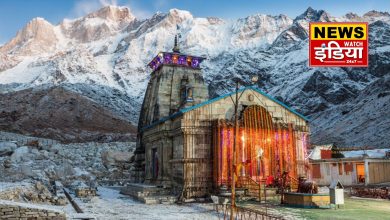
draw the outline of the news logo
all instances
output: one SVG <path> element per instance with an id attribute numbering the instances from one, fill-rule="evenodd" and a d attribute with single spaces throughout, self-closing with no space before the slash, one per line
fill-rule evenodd
<path id="1" fill-rule="evenodd" d="M 359 23 L 353 22 L 316 22 L 314 23 L 310 23 L 309 28 L 309 66 L 314 67 L 368 67 L 368 24 L 364 22 Z"/>

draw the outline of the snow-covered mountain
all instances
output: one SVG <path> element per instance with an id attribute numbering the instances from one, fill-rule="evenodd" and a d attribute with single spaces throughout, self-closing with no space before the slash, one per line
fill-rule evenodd
<path id="1" fill-rule="evenodd" d="M 56 26 L 40 18 L 33 19 L 9 42 L 0 47 L 0 92 L 9 93 L 30 88 L 41 88 L 62 87 L 96 103 L 100 107 L 110 111 L 113 115 L 135 125 L 150 71 L 145 65 L 160 51 L 168 51 L 172 49 L 174 35 L 179 24 L 181 34 L 180 45 L 182 52 L 208 57 L 203 64 L 205 78 L 208 83 L 212 97 L 232 90 L 232 77 L 239 77 L 244 85 L 249 83 L 250 76 L 256 74 L 260 76 L 259 87 L 306 115 L 312 118 L 313 143 L 335 142 L 342 145 L 368 145 L 384 147 L 390 146 L 390 141 L 385 138 L 390 136 L 390 121 L 388 104 L 390 89 L 385 87 L 390 71 L 390 15 L 386 12 L 371 11 L 362 16 L 351 13 L 341 17 L 334 17 L 324 11 L 319 11 L 309 8 L 301 15 L 293 19 L 283 15 L 274 16 L 258 14 L 235 20 L 225 20 L 217 18 L 196 18 L 189 12 L 172 8 L 168 13 L 157 13 L 148 19 L 138 20 L 127 7 L 108 6 L 75 20 L 65 20 Z M 369 21 L 370 39 L 370 68 L 311 68 L 307 67 L 308 27 L 309 21 Z M 361 100 L 377 97 L 374 105 L 371 101 L 361 105 Z M 366 116 L 375 112 L 376 117 Z M 359 133 L 351 132 L 358 129 Z M 382 106 L 380 110 L 374 108 Z M 360 120 L 353 120 L 356 116 Z"/>

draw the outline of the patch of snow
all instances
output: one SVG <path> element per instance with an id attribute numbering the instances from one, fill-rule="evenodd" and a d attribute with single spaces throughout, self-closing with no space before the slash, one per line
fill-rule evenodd
<path id="1" fill-rule="evenodd" d="M 126 196 L 121 195 L 117 189 L 112 189 L 103 187 L 99 187 L 98 190 L 99 197 L 95 197 L 89 202 L 84 202 L 79 199 L 76 200 L 81 207 L 87 214 L 89 216 L 95 217 L 99 219 L 168 219 L 166 220 L 187 219 L 203 220 L 206 219 L 219 219 L 217 214 L 213 209 L 212 204 L 196 204 L 174 205 L 164 205 L 160 204 L 156 205 L 147 205 L 136 201 Z"/>
<path id="2" fill-rule="evenodd" d="M 16 188 L 28 188 L 32 186 L 31 182 L 27 181 L 22 181 L 18 182 L 0 182 L 0 192 L 2 192 L 15 189 Z"/>
<path id="3" fill-rule="evenodd" d="M 37 67 L 32 67 L 29 65 L 38 59 L 34 58 L 25 58 L 24 60 L 15 67 L 11 69 L 6 70 L 2 72 L 0 72 L 0 84 L 17 83 L 29 83 L 33 81 L 34 79 L 44 72 L 45 67 L 35 66 Z"/>
<path id="4" fill-rule="evenodd" d="M 321 150 L 331 150 L 333 146 L 334 145 L 322 145 L 320 146 L 315 146 L 314 149 L 313 148 L 311 152 L 310 152 L 308 157 L 311 159 L 316 160 L 321 159 Z"/>
<path id="5" fill-rule="evenodd" d="M 390 149 L 376 149 L 374 150 L 366 150 L 348 151 L 343 151 L 342 153 L 345 157 L 346 158 L 356 158 L 363 157 L 365 153 L 370 158 L 384 158 L 386 154 L 386 152 L 390 151 Z"/>
<path id="6" fill-rule="evenodd" d="M 85 19 L 84 24 L 84 25 L 89 26 L 99 26 L 106 23 L 106 20 L 101 18 L 95 17 L 93 18 L 89 18 Z"/>

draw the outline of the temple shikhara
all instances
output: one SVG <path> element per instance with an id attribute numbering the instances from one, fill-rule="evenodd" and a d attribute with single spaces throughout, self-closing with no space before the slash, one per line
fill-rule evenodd
<path id="1" fill-rule="evenodd" d="M 181 53 L 176 41 L 172 52 L 161 52 L 148 64 L 152 71 L 141 110 L 138 128 L 138 138 L 135 156 L 135 169 L 132 177 L 138 182 L 146 184 L 163 186 L 174 194 L 186 198 L 203 197 L 218 191 L 222 187 L 229 188 L 231 184 L 232 172 L 231 166 L 233 155 L 234 134 L 235 92 L 211 99 L 202 75 L 201 63 L 205 58 Z M 309 127 L 307 118 L 255 87 L 242 87 L 237 92 L 239 97 L 238 108 L 238 127 L 236 153 L 236 164 L 237 186 L 244 186 L 248 182 L 259 182 L 268 179 L 277 179 L 286 171 L 293 178 L 306 175 L 307 171 L 306 151 L 309 137 Z"/>

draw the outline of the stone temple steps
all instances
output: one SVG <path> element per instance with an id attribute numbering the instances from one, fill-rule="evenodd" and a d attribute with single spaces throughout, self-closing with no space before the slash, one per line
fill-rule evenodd
<path id="1" fill-rule="evenodd" d="M 177 201 L 177 197 L 170 194 L 170 190 L 159 186 L 142 184 L 141 184 L 132 183 L 127 186 L 122 188 L 121 193 L 122 194 L 127 195 L 133 198 L 146 204 L 172 204 L 176 202 Z"/>
<path id="2" fill-rule="evenodd" d="M 121 194 L 127 195 L 137 200 L 146 204 L 172 204 L 177 202 L 178 197 L 172 195 L 170 188 L 164 188 L 160 186 L 144 184 L 132 183 L 121 189 Z M 238 200 L 244 199 L 245 200 L 252 198 L 258 200 L 258 191 L 251 192 L 247 187 L 237 187 L 236 190 L 236 195 Z M 218 194 L 221 198 L 225 198 L 230 199 L 230 189 L 225 187 L 221 187 Z M 267 198 L 276 196 L 276 188 L 267 188 L 266 190 Z M 262 201 L 264 198 L 264 193 L 262 187 L 261 197 L 262 195 Z"/>
<path id="3" fill-rule="evenodd" d="M 277 188 L 266 188 L 266 198 L 264 195 L 264 187 L 260 188 L 261 192 L 259 196 L 259 189 L 246 186 L 242 187 L 237 187 L 236 190 L 236 198 L 239 200 L 243 200 L 254 199 L 259 202 L 259 197 L 260 195 L 262 200 L 265 200 L 267 198 L 276 197 L 277 195 Z M 216 194 L 221 197 L 228 198 L 230 201 L 231 192 L 230 188 L 224 187 L 224 186 L 219 188 L 218 192 L 220 193 Z"/>

